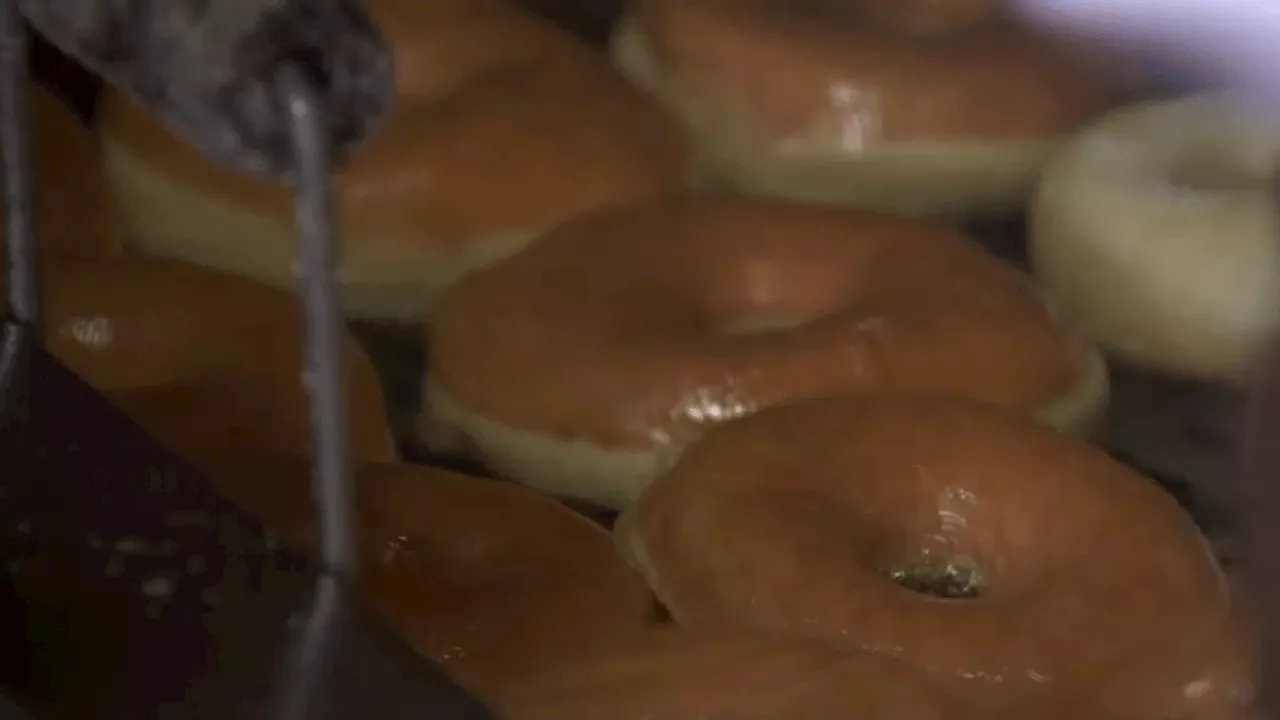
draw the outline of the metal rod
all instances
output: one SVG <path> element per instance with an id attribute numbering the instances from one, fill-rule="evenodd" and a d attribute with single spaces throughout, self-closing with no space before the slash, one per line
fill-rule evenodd
<path id="1" fill-rule="evenodd" d="M 30 134 L 26 90 L 28 68 L 26 34 L 15 1 L 9 1 L 0 12 L 0 127 L 0 152 L 3 169 L 4 230 L 6 239 L 4 280 L 8 313 L 13 320 L 32 327 L 37 321 L 37 293 L 36 289 L 32 167 L 29 138 Z"/>
<path id="2" fill-rule="evenodd" d="M 309 414 L 312 438 L 313 488 L 320 542 L 320 560 L 324 570 L 346 580 L 357 576 L 353 503 L 345 423 L 346 419 L 340 349 L 342 323 L 337 306 L 335 270 L 337 252 L 334 229 L 328 131 L 312 88 L 304 74 L 295 67 L 284 67 L 279 76 L 279 88 L 292 120 L 292 138 L 297 165 L 295 180 L 295 218 L 300 245 L 302 295 L 304 300 L 306 366 L 302 377 L 310 399 Z"/>
<path id="3" fill-rule="evenodd" d="M 28 67 L 26 33 L 18 11 L 17 0 L 0 1 L 0 178 L 4 213 L 3 228 L 4 234 L 3 283 L 7 316 L 0 344 L 0 408 L 4 408 L 12 399 L 19 365 L 33 336 L 38 333 L 38 303 L 36 282 L 32 166 L 30 155 L 29 123 L 26 86 Z"/>

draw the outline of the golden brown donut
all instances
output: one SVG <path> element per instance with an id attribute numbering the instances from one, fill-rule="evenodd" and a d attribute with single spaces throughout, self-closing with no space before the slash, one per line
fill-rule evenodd
<path id="1" fill-rule="evenodd" d="M 605 530 L 550 499 L 517 485 L 420 466 L 378 464 L 359 466 L 355 476 L 358 529 L 366 587 L 374 603 L 422 654 L 436 661 L 458 681 L 482 697 L 527 673 L 602 651 L 644 631 L 650 621 L 653 599 L 640 577 L 618 557 Z M 287 542 L 303 548 L 314 547 L 314 530 L 307 464 L 295 458 L 225 457 L 215 474 L 228 496 L 278 531 Z"/>
<path id="2" fill-rule="evenodd" d="M 1026 278 L 956 232 L 920 222 L 867 211 L 748 201 L 677 201 L 589 216 L 568 224 L 515 257 L 466 279 L 443 296 L 431 320 L 423 434 L 430 444 L 468 448 L 499 473 L 549 492 L 620 508 L 630 504 L 669 456 L 707 425 L 790 400 L 834 393 L 884 390 L 956 394 L 1026 411 L 1068 431 L 1087 432 L 1098 418 L 1107 394 L 1105 367 L 1096 353 L 1060 325 Z"/>
<path id="3" fill-rule="evenodd" d="M 789 638 L 730 634 L 705 635 L 673 630 L 649 634 L 587 660 L 551 666 L 501 690 L 488 700 L 502 720 L 929 720 L 955 720 L 980 717 L 955 698 L 944 697 L 914 669 L 888 658 L 862 653 L 845 653 L 822 645 Z"/>
<path id="4" fill-rule="evenodd" d="M 113 205 L 108 196 L 97 139 L 80 121 L 66 105 L 49 91 L 33 83 L 29 86 L 31 149 L 35 185 L 34 200 L 38 258 L 45 262 L 55 262 L 61 259 L 99 257 L 117 251 L 121 245 L 120 224 Z"/>
<path id="5" fill-rule="evenodd" d="M 106 188 L 97 138 L 64 103 L 45 88 L 29 85 L 35 180 L 35 219 L 44 343 L 48 350 L 94 386 L 110 395 L 152 434 L 179 450 L 212 453 L 239 446 L 306 453 L 310 449 L 305 397 L 300 382 L 302 367 L 301 307 L 289 295 L 237 278 L 169 261 L 137 259 L 122 254 L 120 222 Z M 344 340 L 352 445 L 356 457 L 383 461 L 396 458 L 378 381 L 368 358 L 350 336 Z"/>
<path id="6" fill-rule="evenodd" d="M 811 0 L 642 0 L 618 27 L 612 45 L 618 67 L 660 98 L 682 118 L 712 181 L 751 194 L 834 204 L 855 204 L 915 214 L 985 214 L 1015 211 L 1026 198 L 1041 166 L 1061 138 L 1108 105 L 1112 93 L 1088 72 L 1059 58 L 1044 40 L 991 12 L 993 3 L 982 0 L 945 4 Z"/>
<path id="7" fill-rule="evenodd" d="M 342 280 L 346 309 L 354 315 L 387 319 L 418 319 L 435 291 L 465 273 L 509 254 L 549 228 L 579 213 L 681 191 L 688 181 L 687 153 L 677 125 L 654 103 L 620 77 L 599 54 L 543 20 L 502 0 L 374 0 L 370 6 L 396 52 L 398 98 L 384 127 L 340 170 L 335 183 L 343 246 Z M 123 212 L 131 246 L 146 253 L 191 261 L 293 289 L 296 248 L 288 191 L 217 167 L 163 127 L 156 118 L 118 93 L 107 93 L 99 119 L 109 177 Z"/>
<path id="8" fill-rule="evenodd" d="M 617 526 L 618 540 L 679 624 L 698 629 L 745 627 L 824 640 L 840 647 L 886 653 L 918 665 L 982 704 L 1006 705 L 1052 694 L 1087 699 L 1101 717 L 1164 718 L 1203 717 L 1238 708 L 1250 699 L 1252 677 L 1224 576 L 1198 529 L 1169 494 L 1097 449 L 985 404 L 955 398 L 867 395 L 805 402 L 766 411 L 710 430 L 655 484 Z"/>
<path id="9" fill-rule="evenodd" d="M 302 309 L 291 295 L 249 281 L 176 262 L 135 258 L 122 254 L 120 226 L 104 180 L 96 136 L 51 92 L 33 84 L 30 89 L 33 166 L 36 173 L 35 212 L 43 339 L 46 348 L 95 387 L 111 396 L 146 429 L 178 450 L 203 457 L 237 447 L 309 453 L 306 397 L 302 387 Z M 386 461 L 396 458 L 380 387 L 370 361 L 351 336 L 343 339 L 352 452 L 360 459 Z"/>
<path id="10" fill-rule="evenodd" d="M 116 400 L 149 432 L 199 460 L 231 448 L 309 453 L 306 395 L 302 384 L 303 352 L 302 310 L 291 295 L 251 281 L 181 263 L 123 256 L 102 259 L 61 262 L 42 267 L 40 295 L 45 347 L 71 369 Z M 397 458 L 378 380 L 368 358 L 349 334 L 342 342 L 352 457 L 386 462 Z"/>

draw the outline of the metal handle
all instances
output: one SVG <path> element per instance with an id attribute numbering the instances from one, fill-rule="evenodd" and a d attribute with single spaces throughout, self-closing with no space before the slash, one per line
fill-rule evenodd
<path id="1" fill-rule="evenodd" d="M 285 67 L 279 75 L 279 92 L 289 111 L 297 169 L 295 212 L 301 261 L 301 282 L 306 325 L 305 346 L 306 367 L 302 377 L 310 399 L 309 412 L 312 439 L 313 487 L 320 538 L 320 560 L 325 571 L 346 579 L 355 578 L 357 567 L 354 522 L 340 348 L 342 324 L 338 309 L 335 274 L 337 255 L 332 209 L 331 164 L 327 131 L 314 91 L 301 71 L 294 67 Z"/>
<path id="2" fill-rule="evenodd" d="M 8 408 L 13 401 L 20 365 L 30 343 L 38 333 L 38 306 L 35 257 L 32 167 L 30 155 L 28 106 L 26 102 L 27 62 L 27 42 L 16 2 L 0 2 L 0 181 L 2 185 L 4 216 L 4 244 L 3 275 L 6 317 L 0 338 L 0 410 Z"/>

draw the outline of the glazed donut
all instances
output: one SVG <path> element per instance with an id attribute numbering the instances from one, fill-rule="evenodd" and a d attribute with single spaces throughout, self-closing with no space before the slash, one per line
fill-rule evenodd
<path id="1" fill-rule="evenodd" d="M 85 380 L 117 401 L 146 431 L 200 463 L 231 449 L 310 453 L 306 395 L 302 384 L 303 350 L 302 312 L 293 296 L 243 279 L 171 261 L 119 256 L 105 259 L 61 262 L 41 269 L 40 297 L 45 348 Z M 378 380 L 368 358 L 349 334 L 343 341 L 351 454 L 358 459 L 388 461 L 397 458 Z"/>
<path id="2" fill-rule="evenodd" d="M 594 51 L 540 18 L 503 0 L 372 0 L 371 7 L 396 52 L 398 99 L 384 127 L 339 171 L 335 183 L 343 249 L 341 274 L 345 309 L 354 316 L 390 320 L 418 320 L 436 291 L 465 273 L 508 255 L 546 230 L 579 213 L 682 191 L 690 181 L 687 154 L 678 127 L 663 110 L 624 80 Z M 156 118 L 118 93 L 107 93 L 99 118 L 108 175 L 122 210 L 131 246 L 145 253 L 187 260 L 293 290 L 296 284 L 291 197 L 286 190 L 218 168 L 163 127 Z"/>
<path id="3" fill-rule="evenodd" d="M 618 541 L 677 622 L 692 629 L 745 627 L 824 640 L 837 646 L 891 654 L 927 670 L 978 704 L 999 707 L 1057 693 L 1093 699 L 1097 717 L 1222 717 L 1196 713 L 1237 707 L 1251 699 L 1251 667 L 1237 636 L 1239 630 L 1226 580 L 1200 532 L 1171 496 L 1097 449 L 988 405 L 965 399 L 884 394 L 813 400 L 766 411 L 710 430 L 657 481 L 617 526 Z"/>
<path id="4" fill-rule="evenodd" d="M 702 635 L 672 630 L 648 634 L 591 659 L 551 666 L 503 689 L 490 698 L 490 705 L 503 720 L 737 720 L 811 720 L 845 718 L 876 720 L 956 720 L 973 717 L 953 698 L 944 698 L 916 671 L 890 659 L 863 653 L 844 653 L 822 645 L 789 638 L 745 635 Z"/>
<path id="5" fill-rule="evenodd" d="M 32 167 L 35 182 L 34 203 L 38 259 L 44 262 L 55 262 L 62 259 L 100 257 L 117 251 L 121 246 L 121 227 L 113 204 L 108 197 L 97 140 L 64 103 L 47 90 L 32 83 L 29 90 Z"/>
<path id="6" fill-rule="evenodd" d="M 197 461 L 236 447 L 309 453 L 307 402 L 302 385 L 302 311 L 294 297 L 253 282 L 175 262 L 134 258 L 123 254 L 119 218 L 107 191 L 97 139 L 59 99 L 37 85 L 30 86 L 37 251 L 43 340 L 45 348 L 92 385 L 109 396 L 155 437 Z M 343 342 L 353 456 L 367 460 L 388 461 L 397 458 L 377 377 L 364 351 L 348 335 Z"/>
<path id="7" fill-rule="evenodd" d="M 617 28 L 612 45 L 616 65 L 667 104 L 685 122 L 709 182 L 749 194 L 828 204 L 851 204 L 915 214 L 984 215 L 1020 210 L 1044 161 L 1063 135 L 1110 104 L 1112 92 L 1082 68 L 1063 61 L 1040 39 L 991 14 L 987 0 L 951 4 L 822 2 L 817 0 L 643 0 Z"/>
<path id="8" fill-rule="evenodd" d="M 1224 95 L 1213 94 L 1140 104 L 1124 108 L 1095 123 L 1070 142 L 1046 169 L 1031 209 L 1029 251 L 1035 275 L 1070 317 L 1108 349 L 1141 366 L 1192 378 L 1232 381 L 1241 377 L 1277 327 L 1275 309 L 1280 303 L 1280 250 L 1272 191 L 1277 153 L 1280 149 L 1280 124 L 1253 115 Z"/>
<path id="9" fill-rule="evenodd" d="M 470 449 L 496 472 L 546 491 L 618 508 L 630 504 L 665 460 L 705 425 L 793 399 L 850 391 L 937 392 L 969 396 L 1032 413 L 1060 428 L 1084 434 L 1096 423 L 1107 398 L 1106 370 L 1098 355 L 1060 326 L 1026 279 L 957 232 L 911 220 L 867 211 L 748 201 L 676 201 L 582 217 L 547 236 L 535 246 L 455 286 L 443 295 L 430 324 L 423 435 L 429 445 Z"/>
<path id="10" fill-rule="evenodd" d="M 373 602 L 423 655 L 440 663 L 456 680 L 483 698 L 525 674 L 605 650 L 647 630 L 654 602 L 642 579 L 619 558 L 605 530 L 556 502 L 517 485 L 420 466 L 383 464 L 360 466 L 355 476 L 358 531 L 366 586 Z M 295 458 L 226 458 L 216 475 L 228 496 L 259 517 L 289 544 L 308 550 L 315 546 L 308 466 Z"/>

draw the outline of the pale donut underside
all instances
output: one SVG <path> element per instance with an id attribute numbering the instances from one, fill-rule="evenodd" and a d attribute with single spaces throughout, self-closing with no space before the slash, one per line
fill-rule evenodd
<path id="1" fill-rule="evenodd" d="M 1280 303 L 1280 249 L 1275 241 L 1276 219 L 1270 193 L 1275 158 L 1280 149 L 1280 125 L 1250 115 L 1225 95 L 1200 95 L 1126 107 L 1094 124 L 1069 143 L 1046 169 L 1030 213 L 1029 252 L 1035 275 L 1068 318 L 1110 350 L 1139 365 L 1178 375 L 1214 380 L 1239 380 L 1276 326 L 1275 309 Z"/>
<path id="2" fill-rule="evenodd" d="M 556 496 L 581 500 L 612 509 L 626 509 L 637 501 L 651 482 L 675 461 L 694 438 L 645 450 L 611 449 L 507 425 L 466 408 L 444 388 L 428 379 L 424 395 L 423 418 L 420 433 L 430 447 L 439 452 L 472 452 L 492 472 Z M 1091 350 L 1085 374 L 1073 390 L 1037 413 L 1037 418 L 1049 426 L 1076 436 L 1087 437 L 1097 430 L 1106 411 L 1109 387 L 1106 363 L 1098 352 Z"/>
<path id="3" fill-rule="evenodd" d="M 722 187 L 751 195 L 835 205 L 857 205 L 921 216 L 992 215 L 1014 211 L 1028 198 L 1041 167 L 1061 143 L 1057 140 L 989 141 L 877 142 L 855 127 L 867 124 L 834 117 L 781 141 L 771 141 L 752 123 L 750 110 L 710 100 L 714 96 L 681 76 L 678 70 L 661 67 L 636 20 L 625 17 L 616 27 L 610 46 L 617 68 L 660 100 L 681 119 L 699 152 L 705 186 Z"/>
<path id="4" fill-rule="evenodd" d="M 259 215 L 172 182 L 124 145 L 102 138 L 103 161 L 129 235 L 129 246 L 143 253 L 177 259 L 255 279 L 289 291 L 297 290 L 299 279 L 293 228 L 282 220 Z M 547 229 L 529 228 L 500 232 L 474 239 L 451 253 L 445 245 L 424 237 L 396 241 L 355 236 L 368 247 L 388 247 L 396 251 L 348 253 L 337 270 L 344 310 L 349 316 L 359 319 L 417 321 L 428 308 L 439 291 L 472 271 L 508 257 Z M 250 251 L 244 243 L 227 243 L 227 237 L 256 238 Z M 342 236 L 350 242 L 354 233 L 348 232 Z"/>

